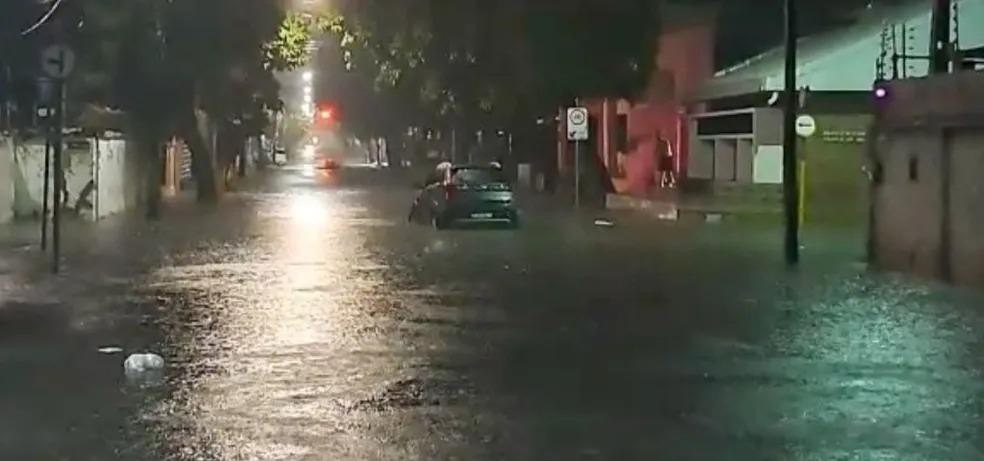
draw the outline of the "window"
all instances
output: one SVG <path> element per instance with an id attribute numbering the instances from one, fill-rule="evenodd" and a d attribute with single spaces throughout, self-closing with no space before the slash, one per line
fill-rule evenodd
<path id="1" fill-rule="evenodd" d="M 884 178 L 884 169 L 883 164 L 880 160 L 876 160 L 873 170 L 872 175 L 872 182 L 876 185 L 882 185 Z"/>
<path id="2" fill-rule="evenodd" d="M 702 117 L 697 119 L 697 134 L 702 136 L 713 135 L 728 135 L 749 134 L 753 133 L 754 125 L 754 116 L 750 113 L 740 113 L 738 114 L 733 114 Z"/>
<path id="3" fill-rule="evenodd" d="M 452 171 L 451 183 L 458 185 L 481 185 L 493 183 L 505 182 L 501 172 L 488 168 L 463 168 Z"/>
<path id="4" fill-rule="evenodd" d="M 910 182 L 914 182 L 918 181 L 918 157 L 914 155 L 909 159 L 908 168 L 908 174 Z"/>

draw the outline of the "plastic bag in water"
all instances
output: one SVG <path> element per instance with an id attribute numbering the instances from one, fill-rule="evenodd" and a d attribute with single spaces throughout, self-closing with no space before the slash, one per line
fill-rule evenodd
<path id="1" fill-rule="evenodd" d="M 137 353 L 129 356 L 124 362 L 124 371 L 128 374 L 138 374 L 150 371 L 159 370 L 163 369 L 165 363 L 163 358 L 157 354 L 149 353 Z"/>

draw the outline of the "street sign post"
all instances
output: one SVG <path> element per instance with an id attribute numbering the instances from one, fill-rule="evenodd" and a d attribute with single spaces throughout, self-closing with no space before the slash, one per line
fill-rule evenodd
<path id="1" fill-rule="evenodd" d="M 51 80 L 51 88 L 53 92 L 49 105 L 48 143 L 51 147 L 53 169 L 52 173 L 54 186 L 51 194 L 52 218 L 51 242 L 52 246 L 52 273 L 58 273 L 60 269 L 60 260 L 61 214 L 64 198 L 63 144 L 64 108 L 65 110 L 64 95 L 65 78 L 69 76 L 74 69 L 76 58 L 74 53 L 67 47 L 60 45 L 52 45 L 45 48 L 41 54 L 40 70 Z M 46 225 L 42 225 L 42 232 L 46 235 Z"/>
<path id="2" fill-rule="evenodd" d="M 574 143 L 574 191 L 574 201 L 575 207 L 580 207 L 581 166 L 580 143 L 589 139 L 589 116 L 587 108 L 581 107 L 572 107 L 567 110 L 566 124 L 567 126 L 567 136 L 568 140 Z"/>
<path id="3" fill-rule="evenodd" d="M 69 48 L 59 45 L 52 45 L 43 50 L 41 58 L 41 69 L 48 78 L 59 79 L 65 79 L 74 69 L 76 59 L 75 55 Z"/>
<path id="4" fill-rule="evenodd" d="M 795 121 L 795 130 L 797 135 L 804 138 L 808 138 L 814 135 L 817 130 L 816 120 L 812 116 L 803 114 L 797 117 Z"/>
<path id="5" fill-rule="evenodd" d="M 567 135 L 569 141 L 585 141 L 589 139 L 588 118 L 588 112 L 586 108 L 580 107 L 573 107 L 567 109 Z"/>

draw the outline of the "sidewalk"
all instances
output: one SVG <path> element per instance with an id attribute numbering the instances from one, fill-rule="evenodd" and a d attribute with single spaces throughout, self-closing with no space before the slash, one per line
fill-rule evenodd
<path id="1" fill-rule="evenodd" d="M 742 197 L 724 197 L 707 194 L 687 193 L 676 190 L 661 190 L 646 197 L 641 197 L 624 194 L 608 194 L 606 198 L 606 208 L 613 210 L 631 210 L 638 211 L 662 220 L 677 221 L 706 221 L 710 222 L 731 221 L 754 222 L 781 222 L 782 218 L 781 203 L 767 200 L 752 200 Z"/>

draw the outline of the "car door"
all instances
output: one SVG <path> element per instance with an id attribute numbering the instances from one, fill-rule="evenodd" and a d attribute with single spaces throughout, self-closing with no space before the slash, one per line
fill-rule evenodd
<path id="1" fill-rule="evenodd" d="M 418 193 L 414 203 L 415 215 L 418 219 L 429 219 L 436 211 L 440 205 L 438 199 L 444 195 L 437 192 L 442 192 L 441 186 L 443 182 L 443 178 L 439 173 L 434 172 L 425 180 L 423 186 Z"/>

